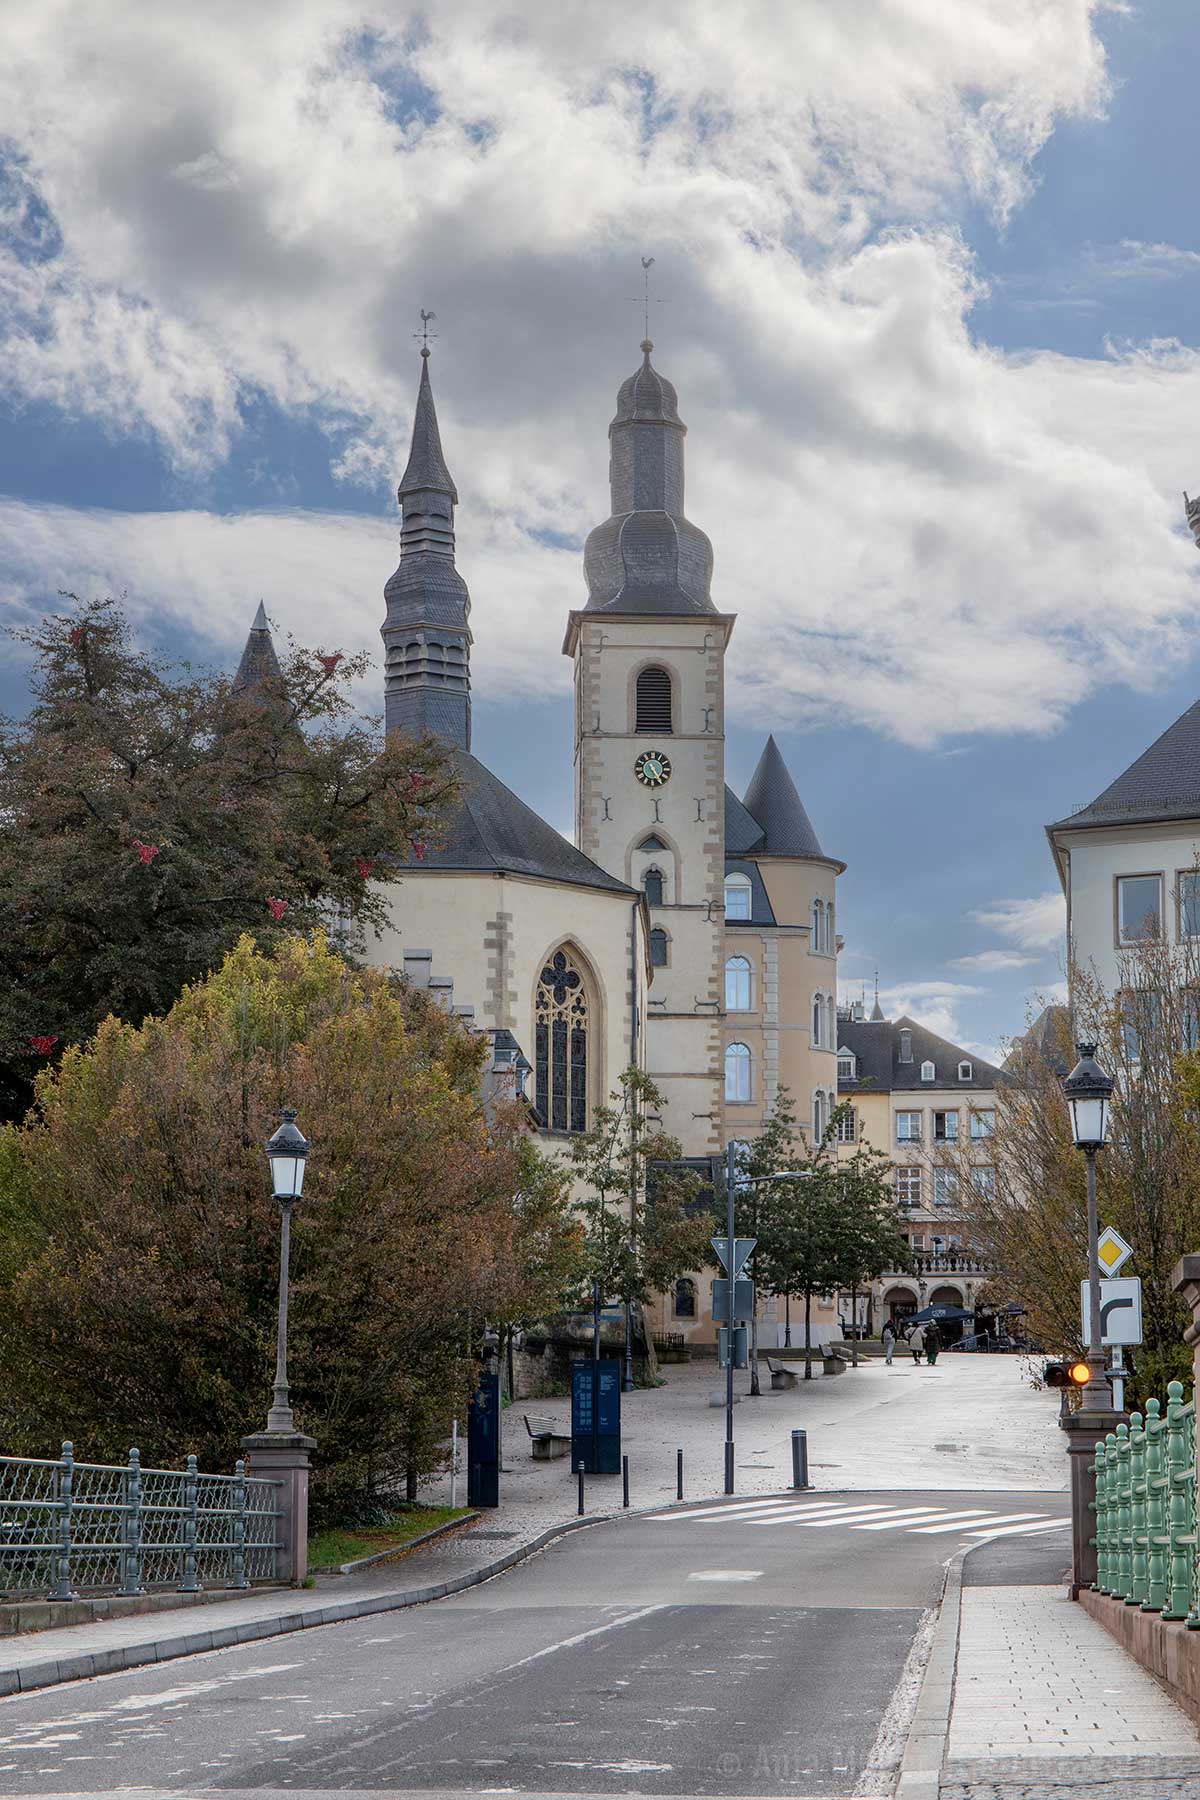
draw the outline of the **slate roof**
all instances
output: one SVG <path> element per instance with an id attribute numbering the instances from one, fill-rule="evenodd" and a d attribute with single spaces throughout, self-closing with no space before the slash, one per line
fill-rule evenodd
<path id="1" fill-rule="evenodd" d="M 446 493 L 456 505 L 458 496 L 444 458 L 429 374 L 429 350 L 422 348 L 422 371 L 415 411 L 410 456 L 398 489 L 398 498 L 419 491 L 434 491 Z"/>
<path id="2" fill-rule="evenodd" d="M 839 1078 L 839 1092 L 852 1093 L 865 1087 L 874 1092 L 967 1092 L 994 1089 L 1009 1080 L 1002 1071 L 966 1049 L 948 1042 L 905 1015 L 895 1020 L 857 1021 L 839 1017 L 837 1024 L 838 1048 L 852 1051 L 857 1059 L 857 1078 Z M 900 1063 L 900 1029 L 912 1032 L 912 1060 Z M 936 1073 L 934 1081 L 921 1081 L 920 1070 L 925 1060 L 934 1062 Z M 960 1081 L 956 1071 L 961 1060 L 972 1064 L 972 1080 Z"/>
<path id="3" fill-rule="evenodd" d="M 635 890 L 608 874 L 553 829 L 469 752 L 457 750 L 453 758 L 462 780 L 461 801 L 447 821 L 445 848 L 429 847 L 423 866 L 448 870 L 486 870 L 531 876 L 566 884 L 606 890 L 636 898 Z"/>
<path id="4" fill-rule="evenodd" d="M 1047 827 L 1050 831 L 1091 826 L 1147 823 L 1177 819 L 1200 818 L 1200 701 L 1195 703 L 1160 735 L 1158 739 L 1089 805 Z"/>
<path id="5" fill-rule="evenodd" d="M 264 606 L 260 600 L 232 685 L 235 691 L 253 690 L 265 680 L 278 677 L 281 672 Z"/>
<path id="6" fill-rule="evenodd" d="M 751 852 L 763 842 L 764 834 L 761 826 L 727 784 L 724 789 L 725 801 L 725 845 L 727 857 Z"/>
<path id="7" fill-rule="evenodd" d="M 726 928 L 735 929 L 739 926 L 773 925 L 777 923 L 760 871 L 755 862 L 727 856 L 725 862 L 726 875 L 737 873 L 747 875 L 751 888 L 751 917 L 747 920 L 725 919 Z"/>

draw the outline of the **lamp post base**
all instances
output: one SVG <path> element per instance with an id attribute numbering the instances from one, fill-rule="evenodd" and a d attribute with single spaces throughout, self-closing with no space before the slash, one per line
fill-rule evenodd
<path id="1" fill-rule="evenodd" d="M 316 1448 L 316 1440 L 294 1430 L 287 1432 L 267 1431 L 246 1436 L 241 1441 L 249 1476 L 276 1482 L 276 1539 L 278 1544 L 276 1578 L 299 1586 L 307 1576 L 308 1495 L 310 1452 Z"/>
<path id="2" fill-rule="evenodd" d="M 1124 1416 L 1114 1410 L 1105 1384 L 1102 1407 L 1089 1405 L 1089 1398 L 1093 1393 L 1093 1383 L 1089 1382 L 1083 1393 L 1083 1403 L 1077 1411 L 1065 1414 L 1059 1421 L 1061 1429 L 1068 1434 L 1067 1450 L 1070 1461 L 1071 1491 L 1072 1562 L 1071 1579 L 1072 1599 L 1080 1590 L 1094 1585 L 1097 1572 L 1097 1552 L 1095 1544 L 1095 1476 L 1093 1466 L 1097 1443 L 1115 1428 Z"/>

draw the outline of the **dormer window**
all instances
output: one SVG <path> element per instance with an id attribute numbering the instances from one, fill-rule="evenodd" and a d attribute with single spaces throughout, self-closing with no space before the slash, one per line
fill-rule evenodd
<path id="1" fill-rule="evenodd" d="M 857 1059 L 853 1053 L 840 1048 L 838 1055 L 838 1080 L 852 1080 L 856 1078 Z"/>
<path id="2" fill-rule="evenodd" d="M 935 1080 L 936 1076 L 935 1064 L 931 1061 L 927 1060 L 921 1064 L 921 1080 L 924 1082 L 931 1082 Z"/>
<path id="3" fill-rule="evenodd" d="M 964 1060 L 959 1062 L 958 1067 L 958 1080 L 968 1082 L 973 1079 L 973 1067 L 970 1061 Z"/>
<path id="4" fill-rule="evenodd" d="M 735 874 L 727 877 L 724 884 L 725 908 L 725 920 L 751 920 L 751 884 L 747 875 Z"/>
<path id="5" fill-rule="evenodd" d="M 900 1030 L 899 1037 L 899 1062 L 912 1062 L 912 1033 L 910 1029 L 905 1028 Z"/>

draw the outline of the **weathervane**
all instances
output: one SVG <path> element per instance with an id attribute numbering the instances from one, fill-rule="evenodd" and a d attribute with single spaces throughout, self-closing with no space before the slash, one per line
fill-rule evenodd
<path id="1" fill-rule="evenodd" d="M 411 334 L 415 339 L 419 338 L 422 343 L 421 355 L 426 358 L 430 353 L 428 345 L 431 336 L 436 339 L 437 334 L 431 334 L 428 329 L 429 323 L 437 317 L 433 311 L 427 311 L 421 307 L 420 314 L 422 322 L 422 332 Z"/>
<path id="2" fill-rule="evenodd" d="M 654 266 L 655 260 L 654 256 L 647 257 L 643 256 L 641 260 L 644 276 L 644 295 L 636 298 L 641 299 L 644 309 L 644 335 L 645 341 L 643 348 L 649 343 L 649 307 L 650 303 L 661 304 L 661 298 L 650 295 L 650 269 Z"/>

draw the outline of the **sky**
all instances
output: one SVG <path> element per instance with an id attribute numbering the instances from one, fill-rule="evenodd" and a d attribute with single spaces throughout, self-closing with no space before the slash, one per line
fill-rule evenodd
<path id="1" fill-rule="evenodd" d="M 1095 795 L 1196 697 L 1200 555 L 1184 527 L 1181 489 L 1200 489 L 1200 225 L 1189 192 L 1200 149 L 1192 9 L 1181 0 L 742 0 L 558 0 L 557 4 L 376 0 L 199 0 L 193 7 L 0 1 L 0 610 L 16 626 L 54 606 L 58 591 L 124 594 L 141 640 L 166 652 L 231 667 L 261 597 L 277 630 L 320 648 L 379 649 L 383 585 L 398 556 L 395 484 L 408 452 L 421 306 L 436 312 L 433 373 L 445 451 L 459 491 L 458 562 L 473 593 L 475 752 L 562 831 L 571 821 L 570 666 L 560 652 L 567 609 L 583 602 L 582 539 L 608 513 L 606 432 L 619 382 L 639 363 L 641 257 L 654 256 L 651 332 L 689 428 L 687 511 L 715 544 L 714 601 L 738 617 L 727 664 L 728 779 L 740 792 L 773 729 L 826 850 L 849 865 L 838 887 L 844 997 L 872 992 L 979 1054 L 992 1054 L 1061 983 L 1063 911 L 1043 826 Z M 0 661 L 0 709 L 21 713 L 29 670 L 11 644 Z M 379 673 L 361 700 L 381 711 Z"/>

